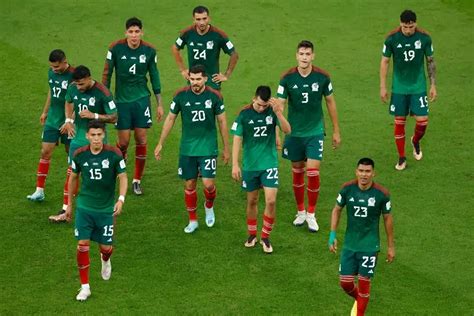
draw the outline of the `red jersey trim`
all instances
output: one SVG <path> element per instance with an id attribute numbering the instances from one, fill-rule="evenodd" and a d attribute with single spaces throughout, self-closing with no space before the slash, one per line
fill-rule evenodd
<path id="1" fill-rule="evenodd" d="M 111 94 L 109 90 L 101 83 L 97 81 L 95 81 L 94 87 L 95 87 L 101 91 L 106 96 L 110 96 Z"/>
<path id="2" fill-rule="evenodd" d="M 90 149 L 90 145 L 85 145 L 87 146 L 83 146 L 79 148 L 73 153 L 73 157 L 75 157 L 81 153 L 82 153 Z"/>
<path id="3" fill-rule="evenodd" d="M 423 29 L 417 27 L 416 29 L 416 33 L 417 32 L 430 36 L 430 33 L 427 31 Z"/>
<path id="4" fill-rule="evenodd" d="M 351 180 L 344 183 L 341 188 L 342 189 L 348 186 L 352 185 L 357 184 L 357 179 L 353 179 L 355 180 Z"/>
<path id="5" fill-rule="evenodd" d="M 103 145 L 103 150 L 106 151 L 111 151 L 118 155 L 118 156 L 123 157 L 122 152 L 116 147 L 106 144 Z"/>
<path id="6" fill-rule="evenodd" d="M 152 48 L 154 50 L 156 50 L 155 45 L 154 47 L 151 43 L 141 40 L 141 43 L 140 44 L 147 47 Z"/>
<path id="7" fill-rule="evenodd" d="M 74 67 L 71 65 L 69 65 L 69 66 L 66 70 L 65 72 L 69 73 L 73 73 L 75 71 L 75 67 Z"/>
<path id="8" fill-rule="evenodd" d="M 387 38 L 393 35 L 394 34 L 395 34 L 401 31 L 401 27 L 400 26 L 390 31 L 386 36 L 386 38 Z"/>
<path id="9" fill-rule="evenodd" d="M 252 104 L 249 104 L 244 106 L 240 109 L 239 114 L 244 111 L 252 108 Z"/>
<path id="10" fill-rule="evenodd" d="M 127 44 L 127 40 L 125 39 L 121 39 L 113 42 L 109 45 L 109 49 L 111 49 L 119 44 Z"/>
<path id="11" fill-rule="evenodd" d="M 287 76 L 296 72 L 297 72 L 297 67 L 293 67 L 287 70 L 283 73 L 282 74 L 280 78 L 281 79 L 282 79 Z"/>
<path id="12" fill-rule="evenodd" d="M 182 92 L 188 91 L 192 88 L 190 86 L 186 86 L 186 87 L 181 88 L 175 91 L 177 92 L 174 93 L 174 97 L 175 96 Z"/>
<path id="13" fill-rule="evenodd" d="M 222 30 L 212 25 L 211 24 L 209 31 L 210 32 L 215 32 L 221 35 L 222 37 L 227 38 L 228 38 L 227 34 Z"/>
<path id="14" fill-rule="evenodd" d="M 208 86 L 205 86 L 205 90 L 207 90 L 216 95 L 222 100 L 223 99 L 222 95 L 219 91 Z"/>
<path id="15" fill-rule="evenodd" d="M 314 72 L 320 73 L 328 77 L 330 77 L 329 73 L 322 69 L 316 66 L 313 66 L 312 69 L 313 73 Z"/>
<path id="16" fill-rule="evenodd" d="M 189 26 L 186 28 L 180 31 L 180 36 L 182 36 L 187 33 L 190 32 L 190 31 L 195 29 L 195 27 L 196 26 L 193 25 Z"/>
<path id="17" fill-rule="evenodd" d="M 391 195 L 390 194 L 388 189 L 379 184 L 374 182 L 372 187 L 380 191 L 386 195 L 387 196 Z"/>

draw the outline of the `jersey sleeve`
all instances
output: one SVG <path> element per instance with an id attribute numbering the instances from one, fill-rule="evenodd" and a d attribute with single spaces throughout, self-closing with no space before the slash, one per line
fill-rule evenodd
<path id="1" fill-rule="evenodd" d="M 73 99 L 72 94 L 72 85 L 69 85 L 67 91 L 66 90 L 65 101 L 68 103 L 72 103 Z"/>
<path id="2" fill-rule="evenodd" d="M 427 39 L 424 52 L 426 57 L 434 56 L 433 55 L 434 52 L 433 47 L 432 40 L 430 36 L 427 36 Z"/>
<path id="3" fill-rule="evenodd" d="M 180 112 L 181 108 L 178 96 L 175 96 L 172 101 L 170 105 L 170 112 L 177 115 Z"/>
<path id="4" fill-rule="evenodd" d="M 231 55 L 235 50 L 233 43 L 232 43 L 228 37 L 222 37 L 221 40 L 221 47 L 224 52 L 229 55 Z"/>
<path id="5" fill-rule="evenodd" d="M 242 137 L 243 136 L 242 117 L 242 111 L 235 120 L 232 125 L 231 130 L 231 134 Z"/>
<path id="6" fill-rule="evenodd" d="M 337 205 L 341 207 L 344 207 L 346 204 L 346 191 L 344 187 L 339 193 L 337 198 L 336 201 Z"/>
<path id="7" fill-rule="evenodd" d="M 111 94 L 109 92 L 109 95 L 104 94 L 103 98 L 104 102 L 104 110 L 106 114 L 113 114 L 117 112 L 116 104 L 115 103 Z"/>
<path id="8" fill-rule="evenodd" d="M 71 169 L 73 173 L 79 174 L 81 171 L 80 166 L 81 168 L 81 166 L 77 157 L 76 155 L 71 161 Z"/>
<path id="9" fill-rule="evenodd" d="M 109 89 L 110 89 L 111 83 L 111 79 L 113 72 L 114 67 L 115 65 L 114 60 L 114 56 L 113 47 L 110 47 L 107 52 L 104 68 L 102 76 L 102 84 L 108 88 Z"/>
<path id="10" fill-rule="evenodd" d="M 148 63 L 148 69 L 151 83 L 153 91 L 155 95 L 161 93 L 161 87 L 159 71 L 157 67 L 157 57 L 156 50 L 153 49 L 151 54 L 150 57 L 151 57 Z"/>
<path id="11" fill-rule="evenodd" d="M 216 96 L 215 101 L 214 103 L 213 101 L 214 108 L 214 112 L 216 116 L 221 114 L 225 112 L 225 106 L 223 100 L 223 98 Z"/>
<path id="12" fill-rule="evenodd" d="M 324 96 L 328 96 L 332 94 L 333 92 L 332 82 L 331 81 L 329 77 L 328 77 L 325 83 L 323 90 L 323 94 Z"/>
<path id="13" fill-rule="evenodd" d="M 383 200 L 382 205 L 382 213 L 385 214 L 391 213 L 391 203 L 390 196 L 387 195 Z"/>
<path id="14" fill-rule="evenodd" d="M 182 49 L 186 46 L 187 41 L 186 40 L 186 33 L 182 32 L 178 37 L 175 42 L 175 46 L 179 49 L 181 50 Z"/>
<path id="15" fill-rule="evenodd" d="M 288 97 L 287 85 L 286 80 L 287 82 L 286 77 L 285 77 L 281 79 L 279 85 L 277 89 L 277 96 L 278 98 L 287 99 Z"/>
<path id="16" fill-rule="evenodd" d="M 116 159 L 115 170 L 117 174 L 120 174 L 126 172 L 126 163 L 122 156 L 120 155 L 115 155 Z"/>
<path id="17" fill-rule="evenodd" d="M 385 57 L 391 57 L 393 53 L 392 48 L 391 41 L 391 37 L 389 37 L 385 40 L 382 51 L 382 55 Z"/>

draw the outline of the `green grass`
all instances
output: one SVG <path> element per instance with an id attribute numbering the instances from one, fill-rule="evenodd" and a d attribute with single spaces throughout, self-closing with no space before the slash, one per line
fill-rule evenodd
<path id="1" fill-rule="evenodd" d="M 300 39 L 311 39 L 316 45 L 316 64 L 331 73 L 339 112 L 343 144 L 339 150 L 331 151 L 328 141 L 321 172 L 322 186 L 318 208 L 321 231 L 315 235 L 291 226 L 295 210 L 291 188 L 290 165 L 282 160 L 276 227 L 272 236 L 275 252 L 270 256 L 263 255 L 260 249 L 244 249 L 242 244 L 246 237 L 245 214 L 245 195 L 231 179 L 229 166 L 218 165 L 217 225 L 211 231 L 202 223 L 198 232 L 190 237 L 181 232 L 187 221 L 183 200 L 182 182 L 176 177 L 179 131 L 178 124 L 170 136 L 159 163 L 149 157 L 143 183 L 144 197 L 127 196 L 124 214 L 118 219 L 112 278 L 109 282 L 100 281 L 98 252 L 92 251 L 91 280 L 93 295 L 87 303 L 79 304 L 74 299 L 78 284 L 75 256 L 75 239 L 70 225 L 50 225 L 46 218 L 60 208 L 66 161 L 62 147 L 55 151 L 47 183 L 47 200 L 40 204 L 29 203 L 24 197 L 34 190 L 35 172 L 39 156 L 41 128 L 39 118 L 47 90 L 47 58 L 51 49 L 65 49 L 71 64 L 88 64 L 95 78 L 100 77 L 108 44 L 123 36 L 123 22 L 132 15 L 138 15 L 145 23 L 145 39 L 157 45 L 165 105 L 169 103 L 173 92 L 184 84 L 169 50 L 179 31 L 191 23 L 191 10 L 198 2 L 154 1 L 133 2 L 129 1 L 31 1 L 21 2 L 5 0 L 0 2 L 2 29 L 0 33 L 0 121 L 2 145 L 0 170 L 5 179 L 0 190 L 2 209 L 0 213 L 0 314 L 101 314 L 105 313 L 128 314 L 294 314 L 347 315 L 353 303 L 338 286 L 338 257 L 327 251 L 330 212 L 340 185 L 353 177 L 354 163 L 362 156 L 370 156 L 376 160 L 377 180 L 391 190 L 394 214 L 397 257 L 391 266 L 380 260 L 373 284 L 368 314 L 471 315 L 474 311 L 472 210 L 473 166 L 472 162 L 473 72 L 472 52 L 474 48 L 473 6 L 470 1 L 282 1 L 261 0 L 241 2 L 207 1 L 214 24 L 229 33 L 241 57 L 233 76 L 223 89 L 229 122 L 234 119 L 240 107 L 249 101 L 257 84 L 268 84 L 276 90 L 279 75 L 294 64 L 295 46 Z M 378 69 L 384 35 L 397 25 L 399 13 L 408 6 L 417 12 L 419 25 L 432 33 L 438 70 L 438 101 L 431 105 L 430 124 L 423 145 L 425 158 L 416 164 L 410 156 L 408 170 L 398 173 L 392 168 L 396 161 L 392 119 L 378 97 Z M 150 131 L 149 152 L 155 147 L 162 124 L 156 124 Z M 337 235 L 343 238 L 344 220 Z M 413 127 L 412 119 L 407 127 L 410 135 Z M 384 238 L 381 259 L 386 255 Z"/>

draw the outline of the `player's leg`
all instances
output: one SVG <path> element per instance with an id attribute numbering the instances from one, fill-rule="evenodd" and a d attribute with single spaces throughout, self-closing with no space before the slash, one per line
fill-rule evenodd
<path id="1" fill-rule="evenodd" d="M 409 96 L 405 95 L 397 94 L 392 93 L 390 104 L 390 114 L 394 116 L 394 136 L 398 154 L 398 161 L 395 166 L 396 170 L 404 170 L 406 167 L 405 142 L 405 132 L 406 118 L 409 113 Z"/>
<path id="2" fill-rule="evenodd" d="M 358 270 L 358 264 L 356 259 L 355 252 L 347 250 L 343 250 L 341 254 L 341 258 L 339 270 L 340 276 L 340 285 L 347 295 L 351 296 L 354 300 L 353 312 L 356 312 L 357 307 L 358 289 L 355 283 L 355 276 Z"/>
<path id="3" fill-rule="evenodd" d="M 356 257 L 358 264 L 358 285 L 357 308 L 357 315 L 364 315 L 369 301 L 370 295 L 371 279 L 374 275 L 375 270 L 377 262 L 377 252 L 357 252 Z"/>
<path id="4" fill-rule="evenodd" d="M 308 204 L 306 220 L 310 232 L 316 232 L 320 229 L 315 216 L 317 202 L 319 197 L 320 185 L 320 167 L 323 156 L 324 134 L 307 138 L 306 147 L 306 154 L 307 160 L 306 164 L 307 170 L 307 186 Z"/>
<path id="5" fill-rule="evenodd" d="M 255 247 L 257 240 L 257 222 L 258 208 L 259 190 L 260 189 L 256 188 L 247 192 L 247 207 L 246 205 L 247 223 L 248 237 L 244 245 L 245 247 L 250 248 Z"/>
<path id="6" fill-rule="evenodd" d="M 135 152 L 135 167 L 133 181 L 132 180 L 133 192 L 137 195 L 142 195 L 143 193 L 141 186 L 141 181 L 143 174 L 145 166 L 147 153 L 147 129 L 143 128 L 134 128 L 135 145 L 136 143 Z"/>
<path id="7" fill-rule="evenodd" d="M 425 93 L 414 95 L 411 96 L 410 103 L 410 111 L 414 114 L 416 121 L 413 138 L 411 138 L 411 142 L 413 149 L 413 155 L 416 160 L 421 160 L 423 156 L 421 149 L 420 142 L 424 135 L 426 131 L 428 124 L 428 117 L 429 109 L 428 98 L 425 91 Z"/>
<path id="8" fill-rule="evenodd" d="M 83 301 L 87 299 L 91 294 L 89 282 L 89 275 L 90 257 L 89 253 L 90 247 L 90 241 L 94 225 L 94 219 L 90 216 L 89 212 L 80 209 L 76 209 L 75 220 L 75 236 L 78 241 L 76 254 L 81 286 L 80 290 L 76 297 L 76 300 Z"/>
<path id="9" fill-rule="evenodd" d="M 261 235 L 261 242 L 263 249 L 265 253 L 269 254 L 273 252 L 273 248 L 269 238 L 274 226 L 274 224 L 276 213 L 276 203 L 277 191 L 278 191 L 277 187 L 270 187 L 264 186 L 265 200 L 265 209 L 263 219 L 263 223 Z"/>
<path id="10" fill-rule="evenodd" d="M 199 157 L 198 159 L 199 169 L 202 177 L 202 181 L 204 188 L 205 201 L 204 205 L 206 217 L 206 225 L 209 227 L 213 227 L 215 223 L 215 215 L 213 207 L 217 192 L 214 179 L 216 174 L 217 160 L 217 156 L 206 156 L 204 157 Z"/>
<path id="11" fill-rule="evenodd" d="M 113 240 L 114 234 L 115 218 L 112 213 L 104 213 L 98 212 L 90 215 L 93 216 L 95 225 L 93 231 L 91 235 L 91 239 L 99 244 L 99 247 L 101 259 L 101 275 L 103 280 L 109 280 L 111 276 L 112 269 L 110 257 L 111 257 L 113 250 Z"/>
<path id="12" fill-rule="evenodd" d="M 197 179 L 196 178 L 192 179 L 185 180 L 185 201 L 187 212 L 188 210 L 189 221 L 188 225 L 184 229 L 184 233 L 192 233 L 198 228 L 197 213 L 197 196 L 196 187 Z"/>

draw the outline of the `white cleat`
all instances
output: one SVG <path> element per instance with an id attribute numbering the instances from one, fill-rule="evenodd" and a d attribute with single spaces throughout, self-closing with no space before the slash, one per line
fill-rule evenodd
<path id="1" fill-rule="evenodd" d="M 87 300 L 88 297 L 92 295 L 91 294 L 90 288 L 91 287 L 82 285 L 80 289 L 78 295 L 77 293 L 76 300 L 79 301 L 83 301 Z"/>
<path id="2" fill-rule="evenodd" d="M 395 166 L 395 169 L 399 171 L 401 171 L 405 169 L 407 164 L 406 163 L 406 159 L 405 157 L 401 157 L 398 162 Z"/>
<path id="3" fill-rule="evenodd" d="M 416 160 L 418 161 L 422 159 L 423 155 L 420 144 L 418 143 L 415 144 L 413 141 L 413 137 L 411 137 L 411 142 L 413 149 L 413 155 L 415 159 Z"/>
<path id="4" fill-rule="evenodd" d="M 306 221 L 308 225 L 308 228 L 310 232 L 316 232 L 319 230 L 319 226 L 317 222 L 314 214 L 308 213 L 306 217 Z"/>
<path id="5" fill-rule="evenodd" d="M 27 199 L 31 201 L 38 202 L 40 202 L 44 200 L 45 199 L 45 195 L 43 190 L 37 190 L 32 194 L 27 196 Z"/>
<path id="6" fill-rule="evenodd" d="M 102 254 L 101 257 L 101 261 L 102 265 L 101 274 L 103 280 L 109 280 L 111 276 L 112 269 L 111 265 L 111 261 L 110 257 L 109 260 L 105 261 L 102 258 Z"/>
<path id="7" fill-rule="evenodd" d="M 209 227 L 213 227 L 215 223 L 215 216 L 213 207 L 209 208 L 208 208 L 204 205 L 206 217 L 205 215 L 205 221 L 207 226 Z"/>
<path id="8" fill-rule="evenodd" d="M 305 210 L 301 211 L 298 211 L 295 220 L 293 221 L 293 225 L 297 226 L 301 226 L 305 223 L 307 215 Z"/>
<path id="9" fill-rule="evenodd" d="M 190 221 L 188 225 L 184 228 L 184 232 L 189 234 L 194 232 L 198 227 L 199 226 L 197 221 Z"/>

